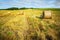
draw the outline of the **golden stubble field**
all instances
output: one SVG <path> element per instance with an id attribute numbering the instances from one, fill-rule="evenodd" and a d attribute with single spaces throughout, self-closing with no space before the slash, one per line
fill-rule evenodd
<path id="1" fill-rule="evenodd" d="M 60 38 L 60 11 L 52 11 L 52 19 L 41 19 L 39 18 L 40 16 L 43 12 L 42 10 L 38 10 L 29 9 L 25 10 L 0 10 L 0 40 L 60 40 L 59 36 Z"/>

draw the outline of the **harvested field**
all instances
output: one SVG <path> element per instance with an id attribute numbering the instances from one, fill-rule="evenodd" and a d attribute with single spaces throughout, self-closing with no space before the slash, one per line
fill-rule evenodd
<path id="1" fill-rule="evenodd" d="M 60 11 L 51 11 L 52 13 L 52 19 L 41 19 L 40 17 L 43 12 L 42 10 L 36 10 L 38 9 L 35 10 L 31 9 L 28 9 L 24 10 L 0 10 L 0 40 L 60 40 Z"/>

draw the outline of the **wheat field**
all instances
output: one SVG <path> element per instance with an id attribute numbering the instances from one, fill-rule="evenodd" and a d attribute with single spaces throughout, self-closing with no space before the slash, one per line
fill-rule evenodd
<path id="1" fill-rule="evenodd" d="M 41 19 L 40 17 L 43 12 L 42 10 L 35 10 L 31 9 L 27 9 L 25 10 L 0 10 L 0 40 L 60 40 L 60 11 L 51 11 L 52 13 L 52 18 L 50 19 Z"/>

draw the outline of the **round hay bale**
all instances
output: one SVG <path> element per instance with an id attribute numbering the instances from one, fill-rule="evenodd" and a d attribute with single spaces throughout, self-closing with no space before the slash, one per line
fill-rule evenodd
<path id="1" fill-rule="evenodd" d="M 51 19 L 52 18 L 52 14 L 51 11 L 44 11 L 43 14 L 43 18 L 47 19 Z"/>

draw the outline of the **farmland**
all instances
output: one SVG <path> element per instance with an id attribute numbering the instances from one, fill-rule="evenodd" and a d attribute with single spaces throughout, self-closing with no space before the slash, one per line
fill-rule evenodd
<path id="1" fill-rule="evenodd" d="M 41 19 L 40 17 L 43 12 L 43 10 L 41 10 L 35 9 L 37 10 L 33 9 L 27 9 L 23 10 L 0 10 L 0 40 L 60 40 L 59 36 L 60 38 L 60 11 L 54 11 L 56 10 L 52 11 L 54 10 L 50 11 L 52 12 L 52 18 L 50 19 L 43 19 L 45 18 Z"/>

